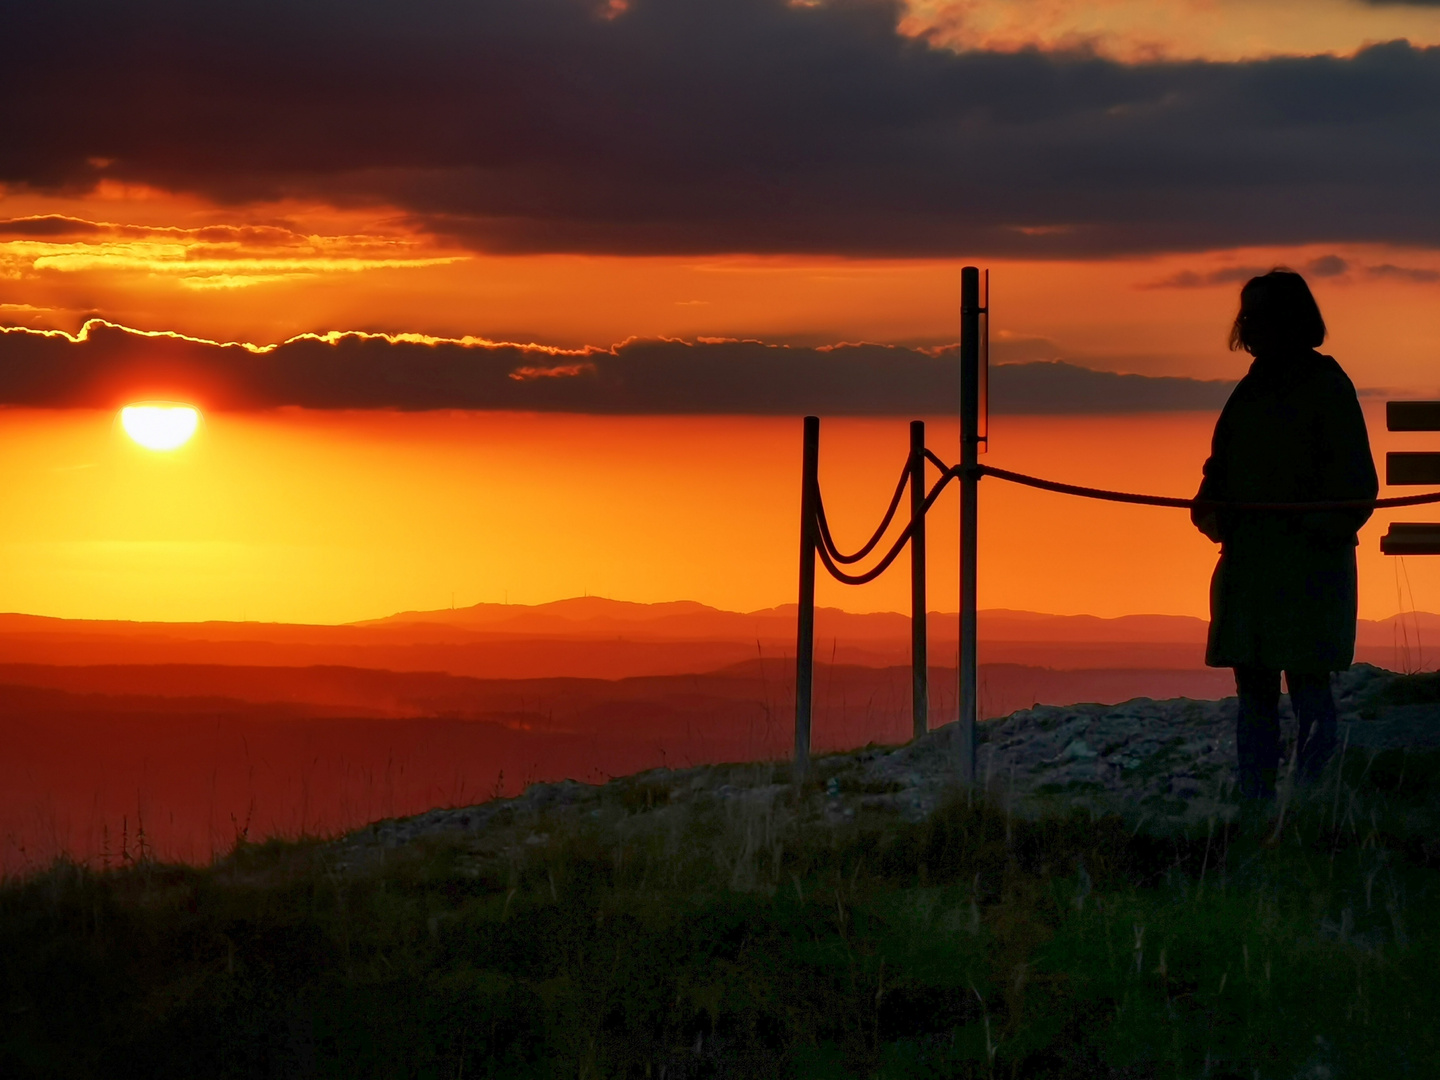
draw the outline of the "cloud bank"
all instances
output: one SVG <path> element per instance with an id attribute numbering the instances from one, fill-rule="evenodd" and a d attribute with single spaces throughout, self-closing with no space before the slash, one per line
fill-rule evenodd
<path id="1" fill-rule="evenodd" d="M 1338 278 L 1352 273 L 1372 279 L 1388 279 L 1416 283 L 1428 283 L 1440 280 L 1440 271 L 1427 267 L 1402 266 L 1390 263 L 1367 265 L 1356 265 L 1334 253 L 1311 259 L 1300 267 L 1306 276 L 1313 278 Z M 1265 274 L 1275 267 L 1237 265 L 1203 272 L 1184 270 L 1175 273 L 1164 279 L 1146 284 L 1142 288 L 1201 288 L 1242 284 L 1253 277 Z"/>
<path id="2" fill-rule="evenodd" d="M 199 194 L 224 202 L 293 197 L 390 203 L 436 234 L 477 250 L 635 253 L 816 252 L 906 256 L 1081 255 L 1328 241 L 1440 244 L 1433 192 L 1440 165 L 1440 50 L 1381 43 L 1351 55 L 1127 64 L 1082 53 L 958 53 L 900 31 L 904 8 L 894 0 L 491 0 L 475 4 L 446 0 L 240 0 L 220 5 L 181 0 L 0 0 L 8 50 L 0 72 L 0 183 L 46 190 L 84 190 L 104 178 Z"/>
<path id="3" fill-rule="evenodd" d="M 956 349 L 924 350 L 865 343 L 809 348 L 726 339 L 629 341 L 610 348 L 565 349 L 510 343 L 354 333 L 303 335 L 275 346 L 223 344 L 172 334 L 142 333 L 96 320 L 77 335 L 14 328 L 0 331 L 0 406 L 111 408 L 142 399 L 186 399 L 209 409 L 263 409 L 292 406 L 320 409 L 479 410 L 554 411 L 605 414 L 892 415 L 921 416 L 953 413 L 959 399 Z M 1232 382 L 1114 374 L 1057 361 L 993 365 L 989 389 L 991 413 L 1112 413 L 1220 408 Z"/>

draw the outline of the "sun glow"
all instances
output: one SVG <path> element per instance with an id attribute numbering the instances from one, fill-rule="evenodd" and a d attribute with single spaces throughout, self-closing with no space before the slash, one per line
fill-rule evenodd
<path id="1" fill-rule="evenodd" d="M 200 413 L 195 407 L 183 404 L 164 402 L 146 402 L 123 407 L 120 414 L 121 425 L 129 436 L 138 444 L 151 450 L 160 451 L 174 450 L 188 442 L 198 428 Z"/>

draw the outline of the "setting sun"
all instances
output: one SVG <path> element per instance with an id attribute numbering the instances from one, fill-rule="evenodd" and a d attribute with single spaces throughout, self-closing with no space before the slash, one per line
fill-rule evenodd
<path id="1" fill-rule="evenodd" d="M 121 426 L 134 441 L 145 448 L 157 451 L 171 451 L 183 445 L 194 435 L 199 423 L 199 411 L 192 406 L 177 403 L 151 402 L 127 406 L 120 411 Z"/>

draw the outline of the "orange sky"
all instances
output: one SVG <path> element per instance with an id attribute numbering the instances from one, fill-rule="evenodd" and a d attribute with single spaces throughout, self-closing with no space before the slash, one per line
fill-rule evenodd
<path id="1" fill-rule="evenodd" d="M 0 592 L 6 609 L 75 617 L 338 621 L 481 601 L 539 602 L 586 593 L 643 601 L 690 598 L 734 610 L 794 601 L 799 421 L 773 418 L 602 418 L 545 414 L 275 412 L 213 415 L 188 447 L 169 456 L 143 451 L 125 439 L 110 413 L 15 411 L 0 426 L 0 498 L 8 510 L 0 561 Z M 1169 612 L 1203 615 L 1215 548 L 1191 528 L 1183 512 L 1088 503 L 990 482 L 981 486 L 981 605 L 1069 613 Z M 1124 417 L 993 418 L 993 463 L 1064 479 L 1170 494 L 1192 493 L 1213 420 L 1205 414 Z M 906 448 L 902 420 L 830 420 L 822 435 L 822 481 L 839 544 L 854 547 L 884 508 Z M 1410 593 L 1396 600 L 1396 561 L 1378 555 L 1379 520 L 1361 534 L 1361 614 L 1374 619 L 1411 607 Z M 954 610 L 956 501 L 951 492 L 931 517 L 932 606 Z M 902 566 L 872 586 L 848 590 L 821 579 L 820 602 L 860 610 L 904 610 L 909 600 Z M 1440 608 L 1440 563 L 1413 558 L 1406 565 L 1415 607 Z M 934 423 L 930 443 L 952 459 L 955 427 Z M 1388 441 L 1371 409 L 1372 437 L 1380 454 Z M 1398 446 L 1425 446 L 1426 436 L 1409 435 Z"/>
<path id="2" fill-rule="evenodd" d="M 10 410 L 0 428 L 0 488 L 8 518 L 0 539 L 0 608 L 58 615 L 174 619 L 233 618 L 338 621 L 482 600 L 544 601 L 587 592 L 644 601 L 688 598 L 744 610 L 793 600 L 798 420 L 281 412 L 211 416 L 192 446 L 171 456 L 149 454 L 124 441 L 109 414 Z M 494 256 L 459 249 L 417 230 L 394 209 L 287 202 L 219 206 L 188 196 L 104 184 L 86 197 L 0 190 L 0 219 L 61 214 L 105 227 L 77 235 L 0 239 L 0 324 L 75 329 L 92 314 L 134 327 L 267 344 L 307 330 L 358 329 L 477 336 L 571 346 L 639 337 L 725 335 L 814 344 L 853 340 L 937 344 L 956 338 L 958 262 L 732 255 L 706 257 Z M 1328 346 L 1360 386 L 1411 396 L 1440 393 L 1434 354 L 1440 335 L 1440 255 L 1374 245 L 1316 245 L 1077 261 L 991 261 L 994 356 L 999 360 L 1064 358 L 1104 370 L 1235 379 L 1248 360 L 1223 348 L 1241 270 L 1281 263 L 1343 270 L 1309 275 L 1332 332 Z M 989 483 L 982 498 L 982 604 L 1058 612 L 1203 614 L 1213 550 L 1176 512 L 1092 506 Z M 1213 418 L 1176 414 L 1150 417 L 995 418 L 992 461 L 1058 478 L 1184 495 L 1193 491 Z M 904 450 L 904 422 L 832 420 L 826 427 L 824 476 L 842 546 L 878 514 Z M 1394 614 L 1396 562 L 1379 557 L 1375 524 L 1362 537 L 1362 615 Z M 948 496 L 934 520 L 934 606 L 953 607 L 954 498 Z M 861 591 L 821 585 L 821 601 L 863 611 L 905 607 L 903 574 Z M 1440 563 L 1416 558 L 1407 567 L 1417 607 L 1440 608 Z M 1049 4 L 1059 26 L 1082 8 Z M 1371 410 L 1377 454 L 1387 438 Z M 1123 28 L 1130 7 L 1106 7 Z"/>
<path id="3" fill-rule="evenodd" d="M 174 330 L 210 338 L 270 343 L 301 332 L 346 329 L 419 332 L 571 346 L 612 344 L 633 336 L 739 336 L 811 344 L 851 340 L 936 344 L 956 338 L 958 262 L 729 255 L 708 257 L 490 256 L 460 251 L 404 227 L 395 212 L 281 204 L 225 208 L 155 192 L 104 186 L 86 199 L 0 192 L 0 218 L 55 214 L 126 227 L 115 235 L 0 239 L 0 324 L 75 330 L 91 314 L 145 330 Z M 1235 280 L 1177 288 L 1167 282 L 1283 263 L 1300 268 L 1336 256 L 1347 266 L 1343 274 L 1310 278 L 1332 329 L 1329 345 L 1360 385 L 1430 393 L 1440 388 L 1434 365 L 1440 306 L 1434 303 L 1440 260 L 1434 253 L 1369 245 L 1315 245 L 1083 261 L 983 260 L 993 271 L 996 359 L 1068 358 L 1100 369 L 1233 378 L 1244 366 L 1222 346 L 1238 288 Z"/>

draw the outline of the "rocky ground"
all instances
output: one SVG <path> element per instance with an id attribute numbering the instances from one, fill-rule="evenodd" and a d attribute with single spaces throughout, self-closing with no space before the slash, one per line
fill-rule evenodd
<path id="1" fill-rule="evenodd" d="M 534 785 L 521 796 L 468 807 L 436 809 L 414 817 L 380 822 L 335 841 L 329 848 L 338 868 L 359 868 L 414 840 L 433 838 L 456 842 L 479 855 L 501 857 L 519 847 L 546 843 L 554 830 L 589 821 L 630 831 L 674 828 L 700 812 L 738 829 L 740 847 L 765 848 L 782 826 L 836 826 L 861 818 L 890 817 L 919 821 L 956 788 L 959 776 L 958 729 L 950 724 L 899 748 L 875 746 L 815 759 L 809 781 L 797 790 L 788 763 L 757 763 L 654 770 L 593 786 L 571 781 Z M 1081 807 L 1097 812 L 1117 811 L 1156 828 L 1233 816 L 1238 810 L 1234 768 L 1236 699 L 1213 701 L 1136 699 L 1116 705 L 1035 706 L 980 725 L 977 773 L 984 787 L 1018 814 L 1029 815 L 1048 808 Z M 1350 755 L 1404 747 L 1440 749 L 1440 704 L 1390 704 L 1397 695 L 1387 692 L 1400 676 L 1368 665 L 1358 665 L 1336 677 L 1342 753 Z M 1281 709 L 1286 738 L 1293 741 L 1294 722 L 1286 700 Z"/>

